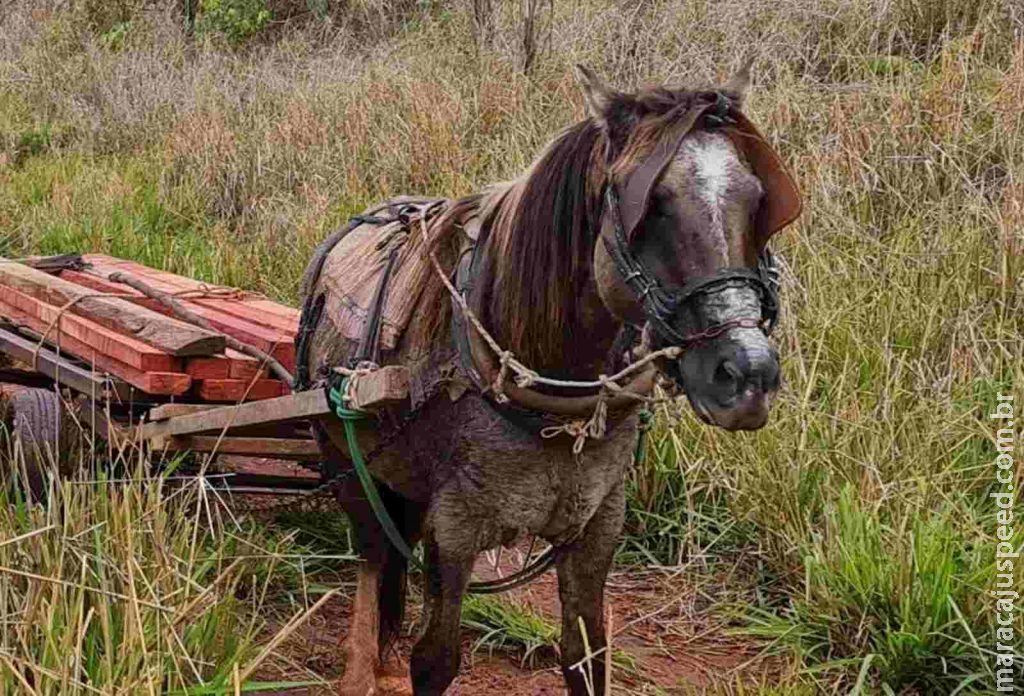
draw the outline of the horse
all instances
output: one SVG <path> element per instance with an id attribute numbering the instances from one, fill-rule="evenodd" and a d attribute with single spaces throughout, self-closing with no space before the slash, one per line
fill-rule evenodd
<path id="1" fill-rule="evenodd" d="M 625 520 L 624 480 L 637 443 L 639 400 L 598 378 L 621 368 L 629 356 L 662 351 L 652 368 L 684 392 L 700 420 L 730 431 L 764 427 L 780 381 L 779 356 L 766 335 L 776 313 L 775 290 L 765 272 L 768 237 L 799 215 L 799 198 L 781 163 L 740 110 L 750 79 L 746 67 L 717 90 L 656 88 L 627 93 L 611 89 L 591 69 L 575 67 L 589 115 L 554 138 L 521 177 L 466 197 L 416 209 L 412 229 L 444 272 L 427 275 L 396 347 L 378 352 L 379 363 L 412 366 L 416 406 L 378 418 L 382 437 L 369 465 L 385 507 L 406 544 L 423 544 L 423 621 L 406 676 L 396 676 L 388 660 L 402 623 L 409 559 L 389 539 L 362 486 L 352 477 L 344 428 L 335 420 L 313 424 L 335 495 L 352 522 L 362 556 L 339 693 L 346 696 L 377 694 L 396 679 L 416 695 L 444 694 L 460 668 L 460 609 L 477 555 L 530 534 L 553 546 L 562 614 L 560 661 L 570 695 L 605 692 L 604 586 Z M 351 359 L 359 347 L 332 322 L 317 319 L 299 361 L 319 387 Z M 331 287 L 320 274 L 322 258 L 343 234 L 334 234 L 303 281 L 306 305 L 332 306 Z M 600 432 L 566 425 L 568 412 L 581 413 L 579 405 L 602 411 Z M 551 382 L 525 386 L 509 376 L 511 356 Z M 582 395 L 560 381 L 603 381 Z M 628 386 L 640 396 L 652 389 L 646 372 Z M 490 354 L 484 331 L 503 351 Z"/>

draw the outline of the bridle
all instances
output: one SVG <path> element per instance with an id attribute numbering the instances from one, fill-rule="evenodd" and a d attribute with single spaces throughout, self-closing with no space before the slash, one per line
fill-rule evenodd
<path id="1" fill-rule="evenodd" d="M 604 194 L 605 209 L 611 221 L 611 230 L 602 229 L 601 238 L 622 280 L 640 302 L 645 316 L 661 343 L 689 348 L 718 337 L 735 328 L 759 329 L 769 336 L 778 320 L 778 270 L 773 256 L 766 245 L 762 248 L 755 268 L 737 266 L 722 268 L 709 275 L 693 279 L 681 286 L 664 286 L 632 250 L 629 243 L 633 232 L 646 215 L 652 190 L 675 155 L 683 139 L 697 126 L 701 116 L 705 130 L 737 123 L 732 117 L 732 106 L 725 96 L 717 92 L 709 95 L 715 101 L 701 101 L 683 117 L 679 135 L 671 141 L 661 143 L 624 183 L 625 196 L 620 195 L 619 188 L 609 174 Z M 731 288 L 749 288 L 756 292 L 760 300 L 761 316 L 734 318 L 708 326 L 697 326 L 680 332 L 681 314 L 701 298 L 715 295 Z"/>
<path id="2" fill-rule="evenodd" d="M 688 348 L 718 337 L 735 328 L 758 328 L 769 336 L 776 325 L 779 311 L 778 296 L 779 283 L 777 266 L 773 255 L 767 247 L 760 253 L 756 269 L 745 267 L 729 267 L 720 269 L 710 275 L 696 278 L 679 287 L 665 288 L 633 252 L 629 245 L 618 209 L 615 187 L 610 183 L 606 190 L 606 204 L 611 212 L 614 226 L 614 236 L 601 235 L 605 245 L 623 281 L 634 293 L 641 302 L 645 316 L 664 343 Z M 730 288 L 752 288 L 759 296 L 761 307 L 761 317 L 740 317 L 691 331 L 681 332 L 676 329 L 678 314 L 700 297 L 716 294 Z"/>
<path id="3" fill-rule="evenodd" d="M 677 107 L 681 112 L 675 121 L 673 137 L 662 139 L 651 154 L 623 181 L 622 193 L 610 175 L 606 177 L 599 234 L 620 278 L 639 300 L 649 328 L 655 333 L 651 356 L 666 350 L 685 350 L 737 328 L 756 328 L 769 335 L 777 322 L 779 285 L 776 265 L 767 245 L 768 238 L 798 218 L 802 207 L 799 193 L 784 164 L 752 123 L 719 92 L 703 92 Z M 684 138 L 703 117 L 703 128 L 721 127 L 743 153 L 766 193 L 755 215 L 754 227 L 759 253 L 756 267 L 727 267 L 678 287 L 664 286 L 630 248 L 631 235 L 646 216 L 652 191 L 678 150 Z M 490 354 L 496 350 L 503 361 L 512 352 L 488 346 L 462 315 L 469 311 L 453 299 L 452 336 L 460 365 L 481 394 L 498 394 L 501 398 L 487 399 L 492 406 L 505 413 L 515 410 L 527 420 L 541 423 L 550 416 L 592 417 L 599 402 L 605 401 L 609 409 L 635 405 L 634 396 L 648 393 L 654 386 L 654 365 L 608 398 L 604 387 L 561 380 L 557 386 L 588 391 L 584 396 L 554 395 L 536 390 L 508 378 L 504 366 Z M 760 301 L 760 316 L 735 317 L 719 323 L 688 326 L 679 313 L 699 316 L 696 299 L 720 294 L 731 288 L 753 289 Z M 467 234 L 450 289 L 464 304 L 473 292 L 493 225 L 483 224 L 472 234 Z M 623 345 L 632 346 L 639 327 L 627 322 L 622 330 Z M 660 366 L 679 382 L 676 365 Z M 613 159 L 608 148 L 604 157 L 610 173 Z"/>

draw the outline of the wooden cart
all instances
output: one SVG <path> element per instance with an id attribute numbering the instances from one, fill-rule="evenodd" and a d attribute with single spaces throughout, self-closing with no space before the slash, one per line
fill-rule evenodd
<path id="1" fill-rule="evenodd" d="M 20 440 L 33 489 L 42 492 L 45 469 L 59 463 L 61 454 L 76 450 L 72 441 L 89 431 L 108 441 L 143 445 L 155 453 L 191 452 L 206 455 L 235 455 L 231 474 L 217 479 L 220 484 L 240 492 L 297 494 L 317 488 L 319 451 L 310 431 L 311 421 L 332 413 L 323 390 L 292 394 L 284 371 L 294 369 L 299 311 L 254 294 L 208 286 L 194 280 L 104 255 L 38 258 L 17 262 L 0 259 L 0 397 L 9 431 Z M 378 378 L 361 383 L 357 397 L 365 405 L 392 403 L 407 394 L 404 368 L 385 368 Z M 300 462 L 306 467 L 276 468 L 263 465 L 264 459 Z M 369 450 L 377 439 L 371 423 L 359 433 Z M 180 319 L 182 313 L 201 323 L 202 327 Z M 282 369 L 271 372 L 269 362 Z"/>

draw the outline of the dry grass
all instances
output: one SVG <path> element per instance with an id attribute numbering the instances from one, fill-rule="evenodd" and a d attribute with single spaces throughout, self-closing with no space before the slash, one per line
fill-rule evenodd
<path id="1" fill-rule="evenodd" d="M 553 133 L 584 114 L 569 66 L 584 61 L 623 89 L 645 82 L 712 82 L 725 76 L 743 54 L 754 53 L 756 81 L 748 112 L 788 158 L 808 199 L 804 217 L 774 243 L 784 260 L 784 319 L 779 335 L 786 385 L 770 427 L 754 435 L 726 435 L 672 414 L 652 440 L 649 462 L 633 479 L 628 559 L 668 564 L 750 563 L 750 588 L 732 614 L 803 662 L 807 686 L 825 691 L 852 689 L 865 664 L 863 687 L 880 692 L 984 692 L 991 687 L 992 619 L 983 595 L 991 579 L 991 433 L 984 415 L 995 395 L 1024 385 L 1024 116 L 1024 32 L 1019 5 L 993 0 L 686 2 L 681 0 L 555 3 L 550 42 L 525 77 L 519 72 L 514 11 L 496 15 L 493 42 L 475 45 L 472 3 L 433 2 L 401 7 L 364 0 L 353 17 L 284 22 L 239 50 L 185 37 L 164 10 L 139 10 L 116 49 L 75 10 L 18 2 L 0 15 L 0 253 L 106 251 L 214 281 L 251 287 L 291 301 L 312 248 L 334 225 L 375 200 L 399 193 L 456 195 L 520 172 Z"/>

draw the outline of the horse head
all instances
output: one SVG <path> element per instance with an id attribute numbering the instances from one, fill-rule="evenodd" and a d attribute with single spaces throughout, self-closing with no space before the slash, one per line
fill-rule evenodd
<path id="1" fill-rule="evenodd" d="M 776 156 L 739 109 L 750 80 L 746 68 L 721 89 L 705 91 L 673 91 L 662 87 L 628 95 L 608 88 L 593 72 L 579 66 L 577 71 L 591 116 L 604 135 L 605 161 L 604 197 L 599 221 L 600 241 L 593 246 L 593 276 L 605 307 L 621 321 L 643 327 L 651 348 L 679 345 L 683 355 L 663 369 L 685 391 L 696 413 L 706 422 L 731 430 L 761 428 L 765 423 L 780 382 L 779 355 L 767 339 L 777 314 L 774 266 L 766 246 L 769 236 L 799 215 L 800 203 L 795 187 Z"/>

